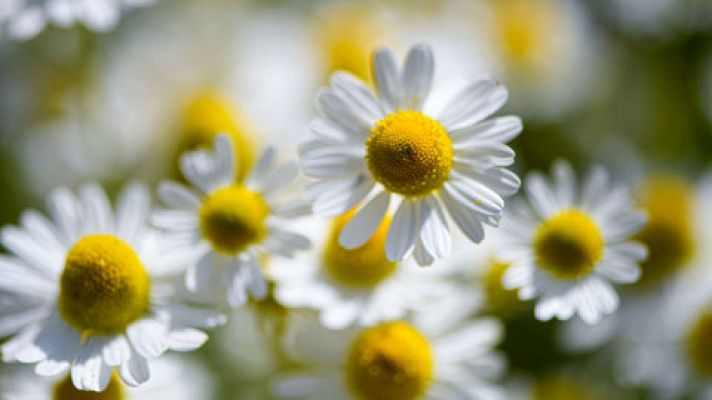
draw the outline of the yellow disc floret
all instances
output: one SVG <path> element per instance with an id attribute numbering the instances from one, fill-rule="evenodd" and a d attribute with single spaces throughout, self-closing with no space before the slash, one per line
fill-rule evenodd
<path id="1" fill-rule="evenodd" d="M 389 191 L 409 197 L 421 197 L 441 188 L 447 179 L 453 164 L 452 144 L 448 134 L 441 124 L 419 112 L 401 110 L 386 116 L 376 124 L 366 142 L 368 167 L 375 180 L 382 184 Z"/>
<path id="2" fill-rule="evenodd" d="M 61 287 L 58 304 L 61 315 L 68 323 L 80 331 L 100 335 L 110 335 L 123 332 L 129 324 L 145 315 L 149 308 L 150 283 L 149 278 L 138 256 L 127 243 L 111 235 L 96 234 L 87 236 L 77 241 L 67 254 L 64 269 L 61 276 Z"/>
<path id="3" fill-rule="evenodd" d="M 646 210 L 648 217 L 647 224 L 636 238 L 646 245 L 649 251 L 649 257 L 641 264 L 642 272 L 641 284 L 652 283 L 660 281 L 686 265 L 694 253 L 695 243 L 693 223 L 694 201 L 694 188 L 687 182 L 679 177 L 668 175 L 654 177 L 644 184 L 639 193 L 639 204 Z"/>
<path id="4" fill-rule="evenodd" d="M 413 400 L 423 398 L 432 381 L 433 371 L 433 363 L 431 347 L 426 338 L 412 326 L 404 322 L 392 322 L 382 324 L 368 329 L 361 333 L 351 346 L 346 365 L 346 379 L 350 390 L 356 399 L 363 400 Z"/>
<path id="5" fill-rule="evenodd" d="M 559 374 L 554 374 L 538 378 L 533 387 L 532 394 L 533 400 L 569 400 L 573 399 L 582 400 L 591 400 L 604 399 L 599 394 L 595 387 L 568 376 Z"/>
<path id="6" fill-rule="evenodd" d="M 123 400 L 126 398 L 125 391 L 116 373 L 114 373 L 110 379 L 108 386 L 103 392 L 84 391 L 76 389 L 69 376 L 57 383 L 54 387 L 52 396 L 52 400 Z"/>
<path id="7" fill-rule="evenodd" d="M 397 263 L 387 260 L 385 253 L 385 242 L 391 218 L 384 218 L 372 237 L 365 243 L 356 249 L 348 250 L 340 245 L 338 239 L 343 228 L 355 213 L 351 212 L 335 219 L 323 254 L 323 266 L 331 278 L 344 285 L 356 287 L 369 287 L 374 286 L 389 276 L 397 268 Z"/>
<path id="8" fill-rule="evenodd" d="M 268 206 L 259 194 L 251 191 L 242 186 L 230 186 L 218 190 L 206 197 L 199 211 L 200 229 L 203 235 L 213 246 L 216 251 L 230 255 L 236 254 L 244 250 L 251 244 L 260 242 L 267 234 L 265 222 L 269 212 Z"/>
<path id="9" fill-rule="evenodd" d="M 222 133 L 228 135 L 232 140 L 235 153 L 236 171 L 237 182 L 241 182 L 253 164 L 254 158 L 253 146 L 243 126 L 238 121 L 228 99 L 216 93 L 208 92 L 195 97 L 186 109 L 183 124 L 181 141 L 178 154 L 199 148 L 210 148 L 213 144 L 215 136 Z"/>
<path id="10" fill-rule="evenodd" d="M 604 247 L 603 237 L 594 220 L 584 212 L 576 209 L 570 209 L 560 213 L 543 222 L 537 230 L 535 235 L 534 244 L 535 252 L 538 265 L 560 278 L 573 280 L 585 276 L 591 272 L 602 255 Z"/>
<path id="11" fill-rule="evenodd" d="M 712 309 L 707 309 L 692 326 L 687 336 L 686 347 L 688 359 L 693 368 L 698 374 L 708 378 L 712 376 Z"/>

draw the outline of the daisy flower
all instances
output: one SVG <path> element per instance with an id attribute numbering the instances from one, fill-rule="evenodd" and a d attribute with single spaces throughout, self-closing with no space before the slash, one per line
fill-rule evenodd
<path id="1" fill-rule="evenodd" d="M 102 391 L 108 386 L 115 368 L 125 384 L 136 386 L 149 380 L 149 359 L 159 357 L 168 349 L 183 351 L 197 349 L 207 340 L 207 335 L 198 329 L 212 327 L 224 321 L 218 313 L 186 304 L 182 301 L 176 283 L 182 267 L 181 260 L 163 257 L 158 235 L 146 227 L 150 206 L 149 194 L 143 186 L 133 184 L 121 193 L 115 214 L 102 188 L 89 183 L 80 189 L 77 196 L 65 188 L 58 189 L 48 198 L 51 220 L 32 210 L 23 213 L 19 227 L 7 226 L 2 229 L 2 243 L 12 255 L 0 256 L 0 292 L 17 296 L 14 307 L 0 309 L 0 336 L 11 336 L 0 348 L 4 361 L 36 364 L 35 373 L 48 376 L 70 372 L 73 385 L 80 390 Z"/>
<path id="2" fill-rule="evenodd" d="M 139 387 L 128 387 L 121 382 L 117 374 L 113 374 L 107 387 L 103 392 L 99 393 L 78 391 L 73 385 L 69 375 L 52 378 L 38 377 L 25 367 L 2 372 L 8 373 L 0 378 L 0 397 L 4 400 L 23 400 L 27 399 L 40 400 L 79 400 L 83 399 L 100 400 L 190 400 L 211 398 L 213 383 L 205 370 L 199 363 L 173 356 L 167 356 L 155 361 L 155 372 L 151 378 L 146 384 Z"/>
<path id="3" fill-rule="evenodd" d="M 147 6 L 155 2 L 155 0 L 103 0 L 81 1 L 59 0 L 5 0 L 0 7 L 0 34 L 5 33 L 14 39 L 27 40 L 39 34 L 49 23 L 62 27 L 69 27 L 81 23 L 91 30 L 99 32 L 109 31 L 116 26 L 120 18 L 121 13 L 132 8 Z"/>
<path id="4" fill-rule="evenodd" d="M 372 65 L 378 97 L 374 96 L 366 84 L 346 73 L 334 73 L 330 88 L 321 91 L 317 100 L 324 117 L 315 121 L 311 128 L 314 138 L 302 144 L 300 149 L 301 163 L 305 174 L 317 179 L 306 188 L 316 214 L 335 217 L 360 204 L 359 209 L 340 234 L 339 243 L 347 249 L 354 249 L 364 244 L 375 232 L 388 211 L 393 198 L 400 200 L 387 234 L 385 251 L 388 261 L 401 261 L 414 251 L 417 263 L 425 265 L 450 254 L 451 242 L 447 211 L 456 225 L 475 243 L 484 238 L 483 224 L 497 226 L 504 206 L 503 196 L 514 194 L 520 185 L 519 178 L 505 167 L 514 163 L 514 152 L 505 144 L 522 130 L 521 120 L 515 116 L 485 120 L 504 104 L 508 95 L 505 87 L 490 79 L 479 80 L 464 88 L 438 113 L 424 111 L 432 83 L 434 68 L 433 54 L 429 46 L 419 45 L 410 49 L 404 68 L 400 69 L 393 53 L 387 49 L 376 50 Z"/>
<path id="5" fill-rule="evenodd" d="M 645 246 L 630 239 L 645 223 L 645 215 L 635 210 L 627 188 L 609 184 L 609 177 L 602 168 L 595 168 L 584 182 L 580 194 L 577 189 L 574 173 L 568 163 L 560 161 L 553 165 L 553 183 L 537 173 L 529 174 L 525 187 L 529 204 L 516 208 L 509 219 L 507 230 L 512 242 L 502 249 L 502 257 L 512 264 L 502 278 L 505 287 L 519 290 L 520 300 L 538 299 L 535 309 L 537 319 L 548 320 L 554 317 L 565 320 L 577 313 L 586 323 L 597 323 L 603 315 L 614 313 L 620 300 L 611 283 L 627 284 L 636 282 L 640 276 L 639 263 L 648 255 Z"/>
<path id="6" fill-rule="evenodd" d="M 422 399 L 449 400 L 454 399 L 495 400 L 507 398 L 491 380 L 497 379 L 504 370 L 504 360 L 492 350 L 501 338 L 502 326 L 494 319 L 468 320 L 470 308 L 463 306 L 462 298 L 433 308 L 425 308 L 410 320 L 393 320 L 372 326 L 339 330 L 329 330 L 303 315 L 297 316 L 305 319 L 295 321 L 287 335 L 287 350 L 303 368 L 279 377 L 274 385 L 274 394 L 281 399 L 339 400 L 371 399 L 386 400 L 409 400 Z"/>
<path id="7" fill-rule="evenodd" d="M 236 157 L 232 140 L 226 135 L 218 135 L 214 142 L 214 152 L 200 150 L 184 154 L 180 161 L 181 171 L 192 187 L 171 181 L 163 182 L 159 188 L 159 196 L 170 208 L 156 211 L 153 223 L 165 231 L 172 254 L 190 260 L 184 283 L 188 290 L 202 299 L 220 302 L 226 301 L 234 308 L 246 302 L 248 291 L 256 300 L 267 296 L 267 284 L 260 265 L 263 257 L 274 254 L 291 257 L 298 251 L 308 248 L 310 243 L 305 236 L 282 229 L 285 219 L 305 214 L 308 210 L 301 201 L 280 202 L 280 195 L 297 178 L 298 168 L 293 161 L 276 167 L 276 150 L 268 147 L 259 158 L 254 169 L 248 175 L 244 183 L 237 183 L 235 173 Z"/>
<path id="8" fill-rule="evenodd" d="M 302 254 L 294 260 L 276 260 L 271 263 L 269 271 L 276 285 L 275 296 L 278 301 L 288 307 L 313 309 L 319 312 L 321 321 L 327 328 L 340 329 L 355 324 L 366 326 L 385 320 L 391 320 L 404 317 L 407 311 L 417 310 L 422 304 L 452 293 L 452 286 L 442 279 L 445 274 L 443 269 L 421 271 L 413 265 L 386 260 L 384 251 L 387 233 L 390 223 L 390 217 L 386 216 L 370 239 L 358 248 L 349 250 L 339 244 L 338 239 L 344 227 L 354 215 L 353 211 L 336 218 L 331 224 L 310 222 L 313 241 L 323 243 L 319 249 Z"/>

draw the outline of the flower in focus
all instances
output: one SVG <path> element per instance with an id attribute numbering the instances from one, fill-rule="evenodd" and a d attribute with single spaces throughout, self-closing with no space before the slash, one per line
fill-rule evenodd
<path id="1" fill-rule="evenodd" d="M 146 6 L 152 4 L 156 0 L 104 0 L 82 1 L 56 0 L 5 0 L 0 6 L 0 38 L 4 33 L 15 39 L 24 40 L 32 38 L 41 32 L 49 24 L 65 27 L 69 27 L 80 23 L 91 30 L 99 32 L 109 31 L 117 25 L 122 12 L 133 8 Z"/>
<path id="2" fill-rule="evenodd" d="M 220 314 L 184 303 L 175 284 L 182 267 L 181 261 L 160 256 L 162 244 L 155 232 L 147 228 L 146 224 L 150 209 L 149 195 L 144 187 L 137 185 L 127 187 L 120 197 L 115 215 L 103 190 L 92 184 L 81 187 L 77 197 L 67 189 L 57 189 L 49 198 L 50 220 L 32 210 L 23 213 L 20 227 L 9 226 L 2 229 L 2 243 L 13 255 L 0 257 L 0 291 L 16 296 L 14 307 L 0 310 L 0 336 L 13 335 L 2 346 L 2 360 L 36 364 L 35 373 L 51 376 L 70 372 L 72 384 L 79 390 L 102 391 L 110 385 L 115 368 L 123 382 L 133 387 L 149 380 L 149 359 L 159 357 L 168 349 L 186 351 L 198 348 L 207 340 L 207 335 L 199 329 L 212 327 L 224 321 Z"/>
<path id="3" fill-rule="evenodd" d="M 236 156 L 233 142 L 226 134 L 215 137 L 213 152 L 199 150 L 185 154 L 180 161 L 182 173 L 191 184 L 190 188 L 176 182 L 163 182 L 159 188 L 159 196 L 170 208 L 155 212 L 153 223 L 164 230 L 174 254 L 180 254 L 190 260 L 185 279 L 186 288 L 203 300 L 226 301 L 234 308 L 246 302 L 248 291 L 256 300 L 267 297 L 267 284 L 260 265 L 262 258 L 267 255 L 279 255 L 291 257 L 298 251 L 308 248 L 310 244 L 306 237 L 283 229 L 285 219 L 305 214 L 308 210 L 301 201 L 280 202 L 280 196 L 297 177 L 298 167 L 292 162 L 276 167 L 276 150 L 270 147 L 264 151 L 243 184 L 235 181 Z"/>
<path id="4" fill-rule="evenodd" d="M 313 210 L 318 215 L 339 216 L 355 206 L 361 205 L 339 235 L 339 244 L 348 249 L 358 248 L 371 238 L 388 212 L 393 198 L 400 199 L 386 238 L 385 253 L 388 261 L 401 261 L 413 252 L 417 263 L 427 265 L 450 254 L 451 239 L 446 209 L 457 226 L 475 243 L 485 238 L 483 224 L 496 226 L 501 217 L 505 196 L 514 194 L 519 189 L 520 179 L 505 167 L 514 163 L 514 152 L 505 144 L 522 130 L 521 120 L 515 116 L 487 119 L 505 103 L 508 95 L 505 87 L 490 79 L 479 80 L 467 86 L 448 103 L 440 113 L 423 112 L 432 84 L 434 65 L 432 50 L 421 44 L 410 49 L 403 70 L 398 66 L 394 54 L 388 49 L 377 50 L 373 60 L 373 71 L 378 97 L 374 96 L 364 83 L 345 73 L 334 73 L 330 87 L 319 94 L 318 104 L 325 117 L 314 122 L 311 129 L 315 137 L 300 147 L 301 164 L 305 174 L 317 179 L 307 187 L 307 193 L 313 200 Z"/>
<path id="5" fill-rule="evenodd" d="M 450 400 L 454 398 L 480 400 L 494 400 L 506 398 L 498 387 L 490 381 L 499 377 L 504 368 L 503 359 L 491 349 L 500 339 L 502 328 L 498 322 L 490 319 L 466 320 L 468 308 L 457 302 L 452 302 L 436 311 L 432 309 L 411 321 L 401 320 L 380 323 L 371 327 L 336 331 L 322 328 L 309 319 L 297 320 L 288 338 L 288 350 L 304 369 L 279 377 L 273 389 L 278 398 L 323 400 L 348 399 L 410 400 L 423 399 Z"/>
<path id="6" fill-rule="evenodd" d="M 399 263 L 387 260 L 384 252 L 386 237 L 391 218 L 386 215 L 372 237 L 360 247 L 349 250 L 339 244 L 338 239 L 344 227 L 355 214 L 351 211 L 335 219 L 329 228 L 311 223 L 310 228 L 315 242 L 323 243 L 322 247 L 313 252 L 303 254 L 294 260 L 273 260 L 269 270 L 276 284 L 275 296 L 280 303 L 290 307 L 303 307 L 319 310 L 321 322 L 328 328 L 341 329 L 354 324 L 365 326 L 372 325 L 380 321 L 403 318 L 407 312 L 417 310 L 423 304 L 452 294 L 451 285 L 444 283 L 442 269 L 422 272 L 405 262 Z"/>
<path id="7" fill-rule="evenodd" d="M 119 379 L 117 374 L 113 374 L 106 389 L 100 393 L 80 391 L 73 386 L 70 376 L 54 378 L 39 377 L 25 368 L 14 369 L 0 379 L 0 397 L 4 400 L 122 400 L 189 400 L 209 398 L 213 387 L 213 383 L 202 366 L 197 362 L 181 359 L 174 356 L 167 356 L 156 360 L 151 379 L 145 384 L 138 387 L 126 387 Z"/>
<path id="8" fill-rule="evenodd" d="M 613 313 L 618 307 L 620 299 L 610 283 L 631 284 L 640 278 L 639 263 L 648 255 L 645 246 L 630 239 L 645 225 L 645 216 L 633 209 L 633 202 L 626 187 L 609 185 L 609 177 L 603 169 L 597 167 L 584 182 L 579 194 L 573 171 L 568 163 L 556 162 L 553 168 L 553 182 L 549 183 L 543 176 L 537 173 L 530 174 L 525 185 L 528 203 L 512 211 L 507 229 L 512 239 L 511 244 L 502 250 L 502 256 L 512 263 L 503 278 L 504 287 L 519 289 L 519 297 L 523 300 L 538 299 L 535 309 L 536 318 L 546 321 L 554 317 L 566 320 L 577 314 L 587 323 L 597 323 L 603 315 Z"/>

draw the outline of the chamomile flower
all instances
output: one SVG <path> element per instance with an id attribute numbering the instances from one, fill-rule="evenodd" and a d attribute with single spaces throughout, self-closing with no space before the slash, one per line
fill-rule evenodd
<path id="1" fill-rule="evenodd" d="M 636 282 L 640 276 L 639 263 L 648 255 L 645 246 L 630 239 L 645 223 L 645 216 L 633 208 L 633 203 L 627 188 L 611 185 L 607 173 L 601 168 L 596 168 L 584 182 L 579 193 L 572 169 L 568 163 L 558 162 L 553 165 L 553 182 L 549 182 L 539 173 L 530 173 L 525 186 L 529 204 L 518 207 L 511 215 L 507 230 L 513 241 L 502 249 L 502 256 L 512 264 L 503 277 L 505 287 L 518 289 L 520 300 L 538 299 L 535 309 L 536 319 L 547 320 L 555 317 L 566 320 L 577 314 L 587 323 L 597 323 L 603 315 L 614 313 L 620 300 L 611 283 L 627 284 Z"/>
<path id="2" fill-rule="evenodd" d="M 467 86 L 438 113 L 423 111 L 432 83 L 434 68 L 433 54 L 429 46 L 419 45 L 410 49 L 403 69 L 399 67 L 393 53 L 387 49 L 376 50 L 372 65 L 378 97 L 361 81 L 345 73 L 334 73 L 330 87 L 319 94 L 318 104 L 325 117 L 315 121 L 311 129 L 315 137 L 300 147 L 301 162 L 305 174 L 317 179 L 306 188 L 316 214 L 335 217 L 360 204 L 362 205 L 340 234 L 339 243 L 347 249 L 359 248 L 375 233 L 395 199 L 400 201 L 387 234 L 385 251 L 388 261 L 401 261 L 414 251 L 417 263 L 426 265 L 449 254 L 452 243 L 446 210 L 456 225 L 475 243 L 484 239 L 483 224 L 498 225 L 504 205 L 503 196 L 514 194 L 520 185 L 519 178 L 505 167 L 514 163 L 514 153 L 505 143 L 521 132 L 521 121 L 516 116 L 486 120 L 504 104 L 508 95 L 505 87 L 490 79 L 477 81 Z"/>
<path id="3" fill-rule="evenodd" d="M 354 324 L 362 326 L 372 325 L 380 321 L 403 318 L 407 312 L 419 309 L 421 305 L 452 293 L 452 286 L 443 279 L 446 272 L 442 269 L 423 271 L 406 262 L 399 263 L 387 260 L 384 251 L 387 233 L 390 223 L 390 217 L 384 218 L 372 237 L 358 248 L 349 250 L 339 244 L 338 239 L 344 227 L 354 215 L 353 211 L 334 219 L 333 224 L 315 224 L 311 221 L 310 230 L 313 234 L 313 242 L 324 243 L 315 251 L 304 253 L 294 260 L 274 260 L 270 265 L 270 275 L 276 283 L 275 295 L 277 300 L 284 305 L 297 308 L 304 307 L 319 311 L 321 322 L 328 328 L 341 329 Z"/>
<path id="4" fill-rule="evenodd" d="M 61 376 L 53 378 L 39 377 L 26 368 L 13 369 L 0 378 L 0 398 L 4 400 L 85 400 L 189 400 L 210 398 L 213 385 L 207 373 L 199 363 L 173 356 L 167 356 L 155 361 L 154 375 L 146 384 L 139 387 L 130 387 L 123 384 L 117 374 L 113 374 L 106 389 L 100 393 L 80 391 L 73 386 L 70 376 Z"/>
<path id="5" fill-rule="evenodd" d="M 82 187 L 77 196 L 67 189 L 57 189 L 49 198 L 51 220 L 34 211 L 26 211 L 21 218 L 21 227 L 7 226 L 2 229 L 2 242 L 12 255 L 0 256 L 0 292 L 16 295 L 15 307 L 0 310 L 0 336 L 12 336 L 1 346 L 3 361 L 36 364 L 35 373 L 50 376 L 69 372 L 74 386 L 81 390 L 102 391 L 110 384 L 114 369 L 127 385 L 136 386 L 149 380 L 149 359 L 159 357 L 168 349 L 184 351 L 196 349 L 207 340 L 207 335 L 200 330 L 221 323 L 223 319 L 219 314 L 182 302 L 176 281 L 182 268 L 181 260 L 162 257 L 160 237 L 145 225 L 151 208 L 147 189 L 137 185 L 129 186 L 120 197 L 115 215 L 105 194 L 98 186 L 89 184 Z"/>
<path id="6" fill-rule="evenodd" d="M 270 147 L 264 151 L 243 184 L 237 182 L 235 170 L 236 160 L 232 139 L 226 135 L 218 135 L 214 141 L 214 151 L 199 150 L 182 155 L 180 162 L 182 173 L 193 187 L 170 181 L 160 184 L 159 195 L 170 208 L 156 211 L 153 222 L 165 231 L 174 254 L 180 254 L 190 260 L 185 279 L 187 289 L 202 299 L 221 302 L 225 300 L 234 308 L 246 302 L 248 291 L 256 300 L 267 296 L 267 284 L 260 265 L 261 258 L 269 254 L 291 257 L 298 251 L 308 248 L 310 244 L 306 237 L 283 229 L 284 219 L 305 214 L 309 210 L 299 201 L 280 203 L 280 195 L 297 178 L 298 168 L 293 162 L 276 167 L 276 150 Z"/>
<path id="7" fill-rule="evenodd" d="M 6 34 L 15 39 L 24 40 L 32 38 L 41 32 L 49 24 L 65 27 L 82 24 L 91 30 L 99 32 L 109 31 L 116 26 L 122 13 L 127 10 L 152 4 L 156 0 L 103 0 L 81 1 L 57 0 L 6 0 L 0 7 L 0 36 Z"/>
<path id="8" fill-rule="evenodd" d="M 433 399 L 441 400 L 460 399 L 496 400 L 506 398 L 501 391 L 491 380 L 498 378 L 504 368 L 504 362 L 492 348 L 500 339 L 502 327 L 495 319 L 466 320 L 469 309 L 457 301 L 437 309 L 428 309 L 428 313 L 419 314 L 411 320 L 397 320 L 384 322 L 371 326 L 336 331 L 325 329 L 311 319 L 296 321 L 287 337 L 288 350 L 303 369 L 287 373 L 275 382 L 274 391 L 277 397 L 283 399 L 339 400 L 359 399 L 398 400 Z"/>

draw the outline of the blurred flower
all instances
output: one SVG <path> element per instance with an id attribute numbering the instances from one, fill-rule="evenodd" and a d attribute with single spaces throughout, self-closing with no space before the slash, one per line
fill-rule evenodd
<path id="1" fill-rule="evenodd" d="M 146 6 L 155 2 L 157 0 L 4 0 L 0 6 L 0 37 L 4 32 L 12 38 L 22 40 L 30 39 L 43 31 L 47 24 L 51 24 L 63 27 L 68 27 L 78 24 L 82 24 L 91 30 L 99 32 L 109 31 L 115 27 L 120 19 L 121 13 L 133 8 Z"/>
<path id="2" fill-rule="evenodd" d="M 519 289 L 519 297 L 524 300 L 539 298 L 534 312 L 539 320 L 548 320 L 554 317 L 565 320 L 577 313 L 586 323 L 597 323 L 603 315 L 615 313 L 620 301 L 611 283 L 632 283 L 638 280 L 640 275 L 639 263 L 646 257 L 647 251 L 642 244 L 631 241 L 631 237 L 645 225 L 645 216 L 635 210 L 626 187 L 609 185 L 609 176 L 602 168 L 595 169 L 585 181 L 579 195 L 574 174 L 567 162 L 556 162 L 552 169 L 554 181 L 550 183 L 539 173 L 530 173 L 525 186 L 529 204 L 516 208 L 508 220 L 507 232 L 511 235 L 511 244 L 502 250 L 502 257 L 512 264 L 503 277 L 505 287 Z"/>
<path id="3" fill-rule="evenodd" d="M 152 222 L 165 231 L 173 251 L 188 260 L 189 264 L 185 279 L 187 289 L 201 298 L 222 302 L 226 300 L 233 308 L 242 305 L 247 299 L 248 290 L 257 300 L 267 296 L 267 285 L 260 265 L 261 257 L 274 254 L 291 257 L 298 251 L 309 247 L 308 238 L 285 230 L 282 223 L 286 219 L 306 214 L 308 210 L 304 203 L 294 200 L 280 203 L 280 196 L 296 179 L 299 170 L 293 161 L 276 167 L 276 151 L 271 147 L 265 150 L 243 184 L 235 181 L 235 166 L 240 154 L 235 154 L 234 143 L 227 134 L 215 137 L 213 152 L 199 150 L 185 154 L 180 161 L 181 171 L 190 184 L 190 188 L 176 182 L 163 182 L 159 188 L 159 196 L 170 208 L 156 211 Z"/>
<path id="4" fill-rule="evenodd" d="M 601 60 L 593 57 L 595 46 L 592 33 L 577 2 L 566 0 L 493 0 L 486 2 L 489 7 L 480 17 L 481 23 L 477 25 L 489 39 L 509 87 L 518 95 L 513 97 L 512 104 L 517 111 L 528 113 L 534 116 L 551 116 L 571 109 L 585 99 L 591 82 L 595 63 Z"/>
<path id="5" fill-rule="evenodd" d="M 109 384 L 115 367 L 126 384 L 136 386 L 149 380 L 149 359 L 158 357 L 169 349 L 184 351 L 198 349 L 207 339 L 207 334 L 195 328 L 209 328 L 221 322 L 223 318 L 215 312 L 183 304 L 177 296 L 175 277 L 181 269 L 181 260 L 162 257 L 160 242 L 154 231 L 147 229 L 146 221 L 150 211 L 149 194 L 145 188 L 137 185 L 129 186 L 120 196 L 115 216 L 103 190 L 95 185 L 84 185 L 77 196 L 65 188 L 58 189 L 50 196 L 49 205 L 52 221 L 34 211 L 26 211 L 21 218 L 21 227 L 3 227 L 2 244 L 14 255 L 1 257 L 0 286 L 2 291 L 16 294 L 23 309 L 4 310 L 0 315 L 0 335 L 15 335 L 2 345 L 3 360 L 37 364 L 35 371 L 41 375 L 58 375 L 71 369 L 72 382 L 80 390 L 103 391 Z"/>
<path id="6" fill-rule="evenodd" d="M 369 326 L 381 321 L 402 318 L 410 311 L 418 310 L 420 306 L 436 299 L 452 294 L 452 286 L 444 282 L 442 269 L 426 271 L 421 270 L 411 263 L 387 261 L 385 254 L 386 235 L 390 224 L 390 217 L 385 217 L 371 238 L 359 247 L 349 250 L 338 244 L 338 238 L 345 225 L 354 215 L 354 210 L 335 219 L 328 230 L 328 224 L 310 221 L 309 230 L 313 241 L 322 244 L 316 251 L 306 253 L 293 260 L 272 260 L 269 271 L 276 283 L 276 299 L 286 306 L 296 308 L 304 307 L 319 310 L 320 320 L 325 326 L 332 329 L 341 329 L 352 325 Z"/>
<path id="7" fill-rule="evenodd" d="M 466 306 L 467 302 L 449 301 L 434 308 L 422 309 L 412 321 L 402 320 L 381 323 L 372 327 L 334 331 L 320 327 L 313 319 L 296 320 L 287 342 L 288 350 L 303 369 L 284 375 L 275 382 L 275 393 L 278 398 L 326 400 L 343 399 L 391 399 L 405 400 L 426 399 L 449 400 L 456 398 L 479 400 L 493 400 L 506 398 L 500 388 L 490 382 L 502 373 L 504 366 L 503 360 L 491 349 L 499 341 L 502 331 L 499 323 L 492 319 L 465 320 L 471 310 Z"/>
<path id="8" fill-rule="evenodd" d="M 26 368 L 19 368 L 4 372 L 0 379 L 0 397 L 4 400 L 79 400 L 83 399 L 102 400 L 184 400 L 205 399 L 210 397 L 213 387 L 213 383 L 207 372 L 199 363 L 189 360 L 172 356 L 166 356 L 155 361 L 151 379 L 145 384 L 139 387 L 128 387 L 123 385 L 116 374 L 113 374 L 105 391 L 101 393 L 83 392 L 76 389 L 73 385 L 69 375 L 63 378 L 49 378 L 39 377 Z"/>
<path id="9" fill-rule="evenodd" d="M 401 261 L 413 252 L 417 263 L 427 265 L 450 254 L 451 238 L 445 210 L 449 212 L 453 220 L 472 241 L 479 242 L 484 238 L 483 223 L 497 226 L 504 203 L 503 196 L 514 194 L 519 188 L 519 178 L 504 167 L 513 164 L 514 152 L 505 144 L 523 129 L 518 117 L 507 117 L 485 120 L 505 103 L 508 93 L 503 86 L 491 80 L 480 80 L 465 87 L 435 119 L 421 111 L 430 91 L 434 67 L 432 51 L 426 46 L 414 46 L 409 53 L 402 71 L 392 52 L 384 48 L 375 53 L 373 65 L 379 99 L 362 82 L 347 74 L 336 73 L 332 79 L 332 87 L 323 91 L 318 97 L 319 106 L 326 118 L 316 120 L 311 127 L 316 138 L 303 143 L 300 152 L 304 173 L 318 179 L 307 188 L 316 214 L 333 216 L 342 214 L 360 203 L 364 204 L 341 232 L 338 242 L 347 249 L 358 248 L 371 237 L 388 211 L 392 196 L 401 199 L 387 235 L 385 250 L 388 261 Z"/>

